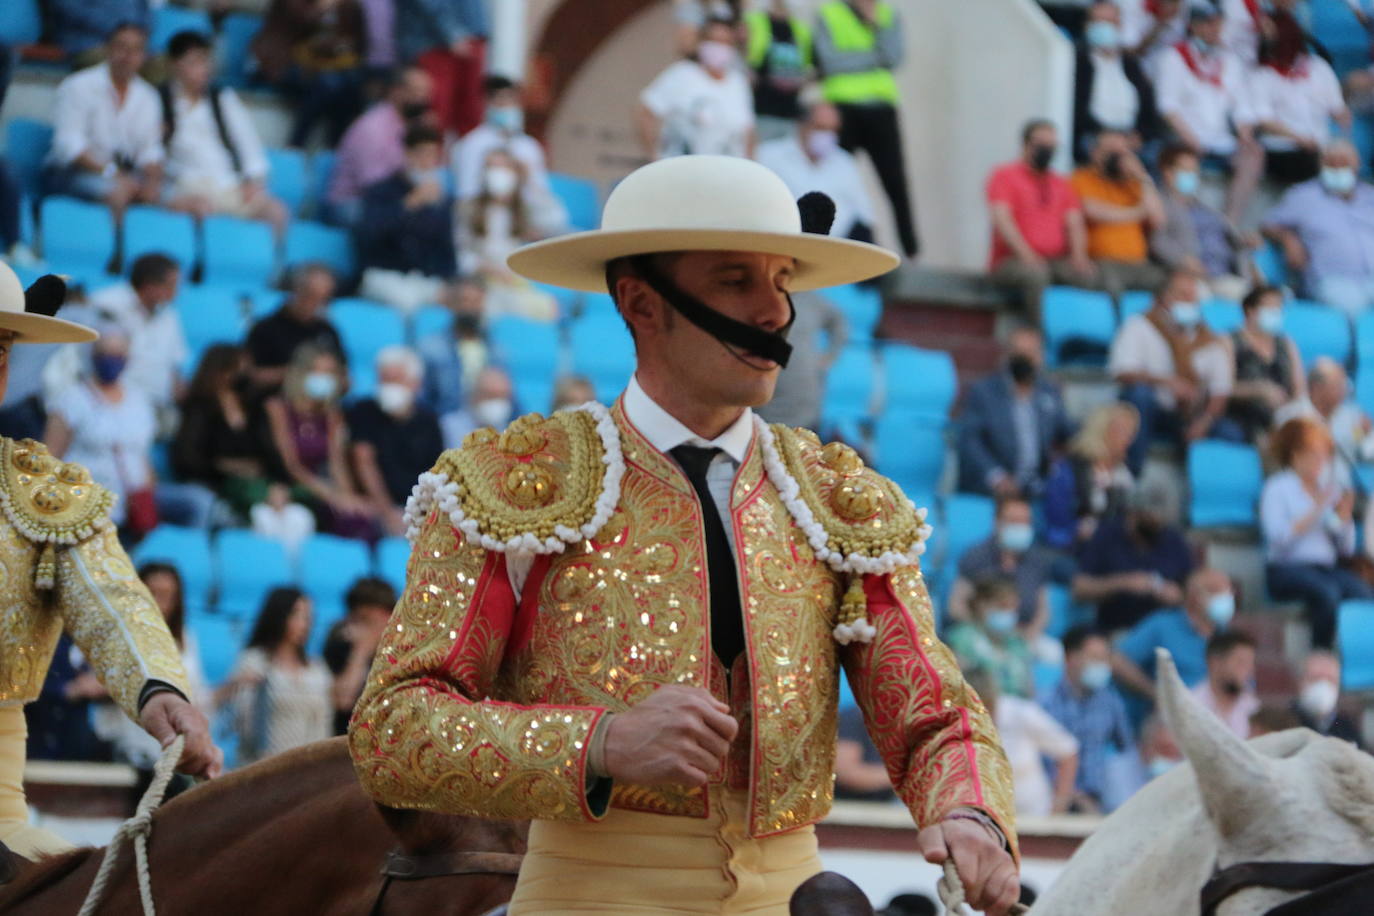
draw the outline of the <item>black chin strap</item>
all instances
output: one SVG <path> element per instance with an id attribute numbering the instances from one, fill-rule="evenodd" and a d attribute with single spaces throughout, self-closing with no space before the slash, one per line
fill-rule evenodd
<path id="1" fill-rule="evenodd" d="M 790 296 L 787 296 L 790 312 L 788 323 L 778 332 L 772 332 L 728 317 L 677 287 L 655 267 L 651 255 L 634 256 L 633 262 L 636 273 L 661 297 L 690 322 L 729 348 L 736 348 L 776 362 L 781 368 L 787 366 L 793 348 L 786 338 L 795 320 L 796 312 Z"/>
<path id="2" fill-rule="evenodd" d="M 1366 907 L 1374 905 L 1374 865 L 1289 862 L 1275 861 L 1237 863 L 1215 873 L 1202 889 L 1200 903 L 1203 916 L 1213 916 L 1222 902 L 1236 892 L 1246 888 L 1260 887 L 1291 891 L 1308 891 L 1304 896 L 1269 910 L 1265 916 L 1321 916 L 1371 911 Z M 1361 904 L 1354 909 L 1347 908 L 1357 901 Z"/>

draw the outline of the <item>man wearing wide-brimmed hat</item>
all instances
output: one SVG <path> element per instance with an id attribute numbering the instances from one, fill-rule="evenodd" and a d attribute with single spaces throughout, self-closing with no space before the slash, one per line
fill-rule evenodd
<path id="1" fill-rule="evenodd" d="M 898 259 L 876 246 L 826 237 L 825 201 L 808 195 L 799 207 L 776 175 L 748 160 L 689 155 L 653 163 L 628 176 L 609 197 L 600 230 L 540 242 L 513 253 L 509 266 L 530 279 L 612 295 L 635 340 L 638 367 L 625 392 L 610 409 L 593 402 L 549 417 L 523 416 L 504 431 L 478 430 L 421 478 L 407 511 L 413 550 L 408 580 L 350 728 L 351 747 L 363 786 L 387 805 L 534 822 L 511 913 L 784 913 L 794 888 L 821 870 L 813 826 L 831 806 L 840 666 L 847 675 L 898 791 L 921 828 L 920 847 L 931 862 L 953 856 L 975 904 L 1000 915 L 1017 897 L 1010 773 L 987 712 L 934 632 L 932 610 L 917 562 L 929 532 L 923 513 L 843 444 L 822 445 L 810 431 L 763 424 L 750 409 L 767 402 L 789 354 L 790 292 L 858 281 L 889 271 Z"/>
<path id="2" fill-rule="evenodd" d="M 220 769 L 222 756 L 211 742 L 205 717 L 188 702 L 186 680 L 178 649 L 154 600 L 137 576 L 107 516 L 113 499 L 80 465 L 59 461 L 40 443 L 0 438 L 0 565 L 4 586 L 4 614 L 0 629 L 0 841 L 27 859 L 69 848 L 60 838 L 30 826 L 22 784 L 27 733 L 22 705 L 37 698 L 61 632 L 70 635 L 116 703 L 165 746 L 179 733 L 187 737 L 179 769 L 192 775 L 214 776 Z M 65 297 L 65 284 L 53 275 L 40 278 L 26 293 L 12 269 L 0 263 L 0 400 L 8 381 L 10 351 L 15 344 L 87 342 L 95 339 L 95 333 L 80 325 L 51 317 Z"/>

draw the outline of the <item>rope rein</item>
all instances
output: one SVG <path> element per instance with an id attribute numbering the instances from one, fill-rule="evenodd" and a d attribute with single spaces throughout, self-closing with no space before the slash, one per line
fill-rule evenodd
<path id="1" fill-rule="evenodd" d="M 93 916 L 104 896 L 125 839 L 133 839 L 140 896 L 145 916 L 155 916 L 147 851 L 147 844 L 151 829 L 153 813 L 161 803 L 181 756 L 185 743 L 184 735 L 177 735 L 173 742 L 165 749 L 154 767 L 154 775 L 133 816 L 121 824 L 107 847 L 97 875 L 77 916 Z"/>
<path id="2" fill-rule="evenodd" d="M 951 856 L 943 862 L 943 876 L 937 884 L 938 896 L 947 913 L 962 916 L 966 912 L 967 902 L 963 885 Z M 1023 904 L 1017 902 L 1008 910 L 1009 916 L 1023 916 L 1031 910 Z"/>

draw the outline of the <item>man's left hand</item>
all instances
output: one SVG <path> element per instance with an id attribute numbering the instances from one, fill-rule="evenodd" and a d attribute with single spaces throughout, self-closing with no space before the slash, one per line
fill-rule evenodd
<path id="1" fill-rule="evenodd" d="M 966 899 L 972 908 L 992 916 L 1006 916 L 1011 906 L 1018 901 L 1020 892 L 1019 878 L 1014 860 L 995 837 L 991 829 L 973 820 L 961 818 L 947 820 L 927 827 L 917 835 L 918 847 L 926 861 L 940 866 L 952 856 L 965 890 Z"/>
<path id="2" fill-rule="evenodd" d="M 203 714 L 185 699 L 171 692 L 164 691 L 149 698 L 142 708 L 139 719 L 140 725 L 165 748 L 180 734 L 186 737 L 184 750 L 177 768 L 179 772 L 196 777 L 216 778 L 222 770 L 223 752 L 212 743 L 207 721 Z"/>

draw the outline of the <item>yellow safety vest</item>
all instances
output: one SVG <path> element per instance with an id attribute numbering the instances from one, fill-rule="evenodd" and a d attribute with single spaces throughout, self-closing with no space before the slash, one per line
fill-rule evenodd
<path id="1" fill-rule="evenodd" d="M 880 102 L 896 105 L 899 100 L 897 83 L 891 69 L 877 68 L 869 71 L 826 75 L 821 84 L 826 100 L 837 104 L 848 103 L 858 104 Z M 872 51 L 876 45 L 876 35 L 844 0 L 833 0 L 820 9 L 821 24 L 829 31 L 832 43 L 837 51 L 853 53 Z M 895 17 L 893 9 L 888 3 L 878 3 L 876 10 L 876 21 L 880 28 L 891 27 Z"/>
<path id="2" fill-rule="evenodd" d="M 748 30 L 747 61 L 751 68 L 762 66 L 772 42 L 772 29 L 770 17 L 766 11 L 755 10 L 745 14 L 745 22 Z M 795 42 L 800 53 L 803 66 L 809 69 L 812 65 L 812 33 L 810 27 L 799 18 L 793 17 L 789 21 Z"/>

